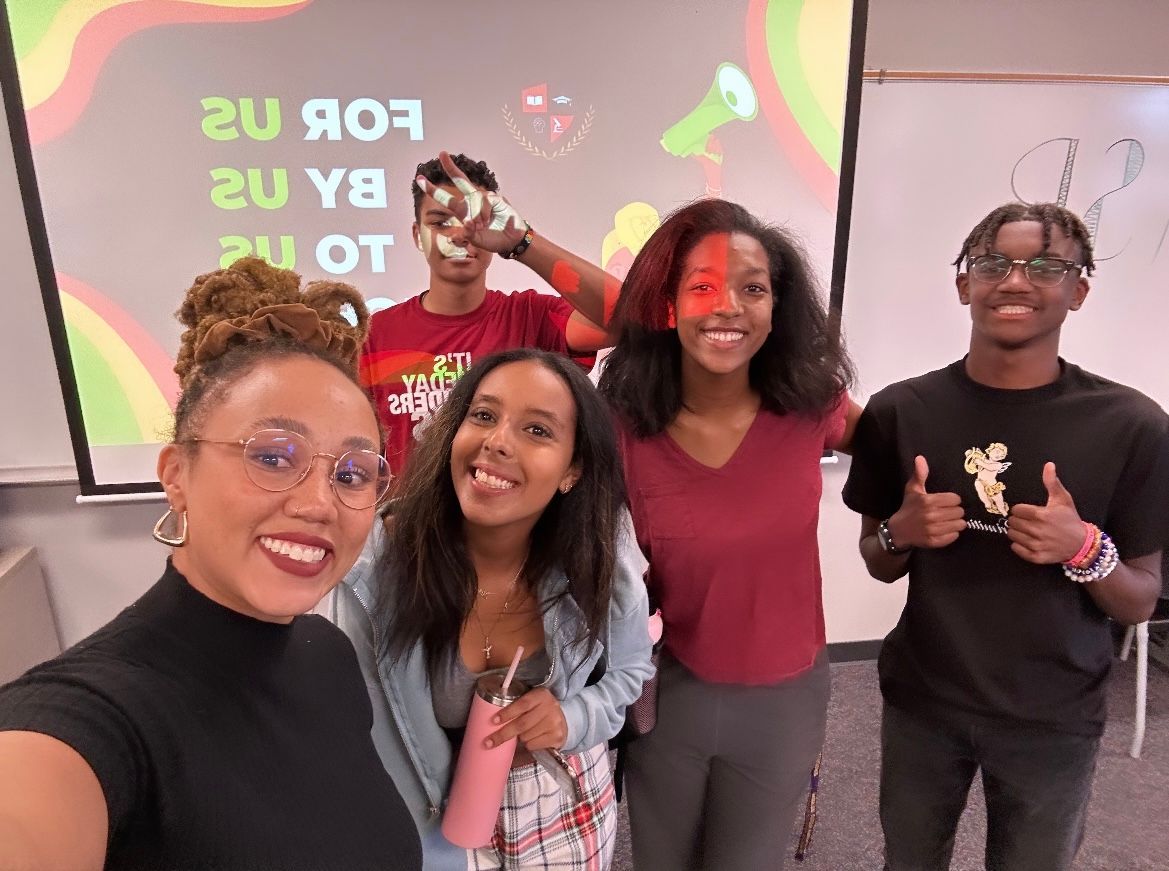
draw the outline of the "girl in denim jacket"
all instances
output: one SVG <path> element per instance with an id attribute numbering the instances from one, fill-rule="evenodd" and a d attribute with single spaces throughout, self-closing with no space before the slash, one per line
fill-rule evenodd
<path id="1" fill-rule="evenodd" d="M 384 529 L 378 528 L 332 604 L 332 615 L 357 646 L 375 709 L 374 743 L 420 825 L 427 868 L 609 868 L 614 846 L 616 811 L 605 743 L 621 728 L 625 709 L 652 674 L 642 558 L 633 537 L 609 412 L 580 368 L 562 356 L 521 348 L 479 360 L 453 390 L 413 454 Z M 520 645 L 525 652 L 517 674 L 532 689 L 501 712 L 493 744 L 518 736 L 517 750 L 492 844 L 468 852 L 446 843 L 437 829 L 477 676 L 506 667 Z M 560 766 L 574 780 L 574 790 L 556 788 L 549 766 Z"/>

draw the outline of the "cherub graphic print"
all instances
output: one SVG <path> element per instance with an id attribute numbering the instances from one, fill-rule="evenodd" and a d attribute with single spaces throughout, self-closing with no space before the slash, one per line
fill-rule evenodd
<path id="1" fill-rule="evenodd" d="M 1003 442 L 992 442 L 986 448 L 972 447 L 965 452 L 964 470 L 974 477 L 973 488 L 985 510 L 997 519 L 994 524 L 972 519 L 968 520 L 968 527 L 979 531 L 1006 532 L 1010 507 L 1004 495 L 1008 485 L 997 479 L 1013 465 L 1006 460 L 1008 449 Z"/>

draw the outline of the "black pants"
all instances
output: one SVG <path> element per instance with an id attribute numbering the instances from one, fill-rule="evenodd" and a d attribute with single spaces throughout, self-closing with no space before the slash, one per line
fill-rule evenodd
<path id="1" fill-rule="evenodd" d="M 925 718 L 886 704 L 883 712 L 880 815 L 885 837 L 886 871 L 944 871 L 949 868 L 955 833 L 974 775 L 981 768 L 987 811 L 986 871 L 1065 871 L 1069 869 L 1082 840 L 1100 739 L 1015 725 L 992 725 L 956 714 L 944 718 Z"/>

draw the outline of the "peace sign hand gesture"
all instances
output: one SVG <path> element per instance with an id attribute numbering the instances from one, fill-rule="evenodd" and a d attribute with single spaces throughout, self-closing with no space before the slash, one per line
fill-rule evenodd
<path id="1" fill-rule="evenodd" d="M 506 199 L 496 192 L 486 191 L 473 184 L 446 151 L 440 151 L 439 159 L 443 169 L 458 192 L 454 194 L 419 175 L 415 180 L 422 190 L 451 212 L 462 223 L 469 241 L 477 248 L 501 254 L 509 254 L 523 239 L 530 226 Z"/>

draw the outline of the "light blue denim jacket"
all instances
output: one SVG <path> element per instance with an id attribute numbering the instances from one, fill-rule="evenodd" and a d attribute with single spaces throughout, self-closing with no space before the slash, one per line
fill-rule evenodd
<path id="1" fill-rule="evenodd" d="M 348 635 L 355 647 L 373 707 L 373 738 L 375 747 L 417 823 L 423 841 L 425 868 L 466 867 L 465 853 L 448 844 L 437 830 L 451 779 L 452 747 L 435 717 L 424 656 L 419 645 L 395 661 L 374 655 L 381 645 L 381 630 L 371 617 L 377 597 L 374 564 L 387 539 L 383 524 L 377 521 L 363 551 L 352 569 L 319 609 Z M 648 625 L 648 606 L 643 576 L 646 564 L 635 539 L 627 511 L 621 527 L 607 629 L 598 646 L 589 654 L 587 640 L 578 642 L 584 616 L 574 599 L 563 595 L 544 614 L 545 645 L 552 665 L 545 685 L 560 702 L 568 729 L 564 752 L 579 752 L 605 742 L 621 729 L 626 706 L 640 695 L 643 684 L 653 673 Z M 559 571 L 547 576 L 539 588 L 542 602 L 564 590 L 568 579 Z M 593 686 L 584 685 L 601 655 L 606 657 L 605 675 Z"/>

